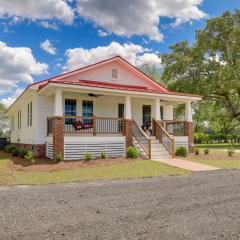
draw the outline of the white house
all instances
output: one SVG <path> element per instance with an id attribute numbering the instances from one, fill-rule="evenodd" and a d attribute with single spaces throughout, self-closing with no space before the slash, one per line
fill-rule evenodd
<path id="1" fill-rule="evenodd" d="M 193 148 L 193 129 L 191 103 L 201 100 L 201 96 L 169 91 L 120 57 L 116 56 L 89 66 L 29 85 L 18 99 L 12 104 L 7 113 L 11 122 L 11 143 L 32 150 L 38 155 L 45 155 L 50 158 L 54 158 L 57 153 L 61 153 L 65 160 L 82 159 L 87 151 L 97 157 L 102 152 L 106 152 L 110 156 L 124 156 L 128 146 L 132 144 L 138 147 L 142 156 L 148 158 L 172 157 L 177 146 L 184 145 Z M 185 121 L 178 121 L 173 118 L 173 107 L 180 104 L 185 104 Z"/>

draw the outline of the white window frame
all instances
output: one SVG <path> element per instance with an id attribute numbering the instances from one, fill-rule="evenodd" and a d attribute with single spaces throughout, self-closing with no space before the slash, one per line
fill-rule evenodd
<path id="1" fill-rule="evenodd" d="M 111 80 L 118 80 L 119 78 L 119 70 L 116 68 L 111 68 L 110 71 L 110 76 Z M 117 75 L 117 76 L 115 79 L 113 76 L 113 71 L 116 71 Z"/>

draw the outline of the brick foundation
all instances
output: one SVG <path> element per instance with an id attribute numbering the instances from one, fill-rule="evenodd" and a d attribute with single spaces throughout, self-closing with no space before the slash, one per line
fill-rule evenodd
<path id="1" fill-rule="evenodd" d="M 187 137 L 188 135 L 188 140 L 189 152 L 193 152 L 194 150 L 194 126 L 193 122 L 186 122 L 185 129 Z"/>
<path id="2" fill-rule="evenodd" d="M 53 120 L 53 159 L 55 159 L 56 155 L 60 153 L 62 153 L 61 154 L 64 160 L 64 118 L 61 116 L 56 116 L 52 118 Z"/>
<path id="3" fill-rule="evenodd" d="M 34 155 L 38 157 L 45 157 L 45 144 L 29 144 L 15 143 L 11 143 L 11 145 L 16 146 L 16 147 L 30 151 L 33 151 Z"/>
<path id="4" fill-rule="evenodd" d="M 123 132 L 126 137 L 126 148 L 127 148 L 132 145 L 133 136 L 132 131 L 132 122 L 134 121 L 126 119 L 124 121 L 124 132 Z"/>

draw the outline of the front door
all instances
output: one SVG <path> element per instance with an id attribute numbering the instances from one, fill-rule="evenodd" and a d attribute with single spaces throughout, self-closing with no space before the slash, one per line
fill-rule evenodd
<path id="1" fill-rule="evenodd" d="M 118 118 L 122 118 L 123 120 L 124 116 L 124 104 L 120 103 L 118 105 Z M 118 122 L 118 128 L 119 132 L 122 131 L 123 125 L 123 121 L 119 121 L 121 122 Z"/>
<path id="2" fill-rule="evenodd" d="M 142 118 L 143 126 L 141 127 L 148 129 L 150 128 L 151 124 L 151 105 L 143 105 L 142 108 Z"/>
<path id="3" fill-rule="evenodd" d="M 118 105 L 118 118 L 124 118 L 124 104 L 120 103 Z"/>

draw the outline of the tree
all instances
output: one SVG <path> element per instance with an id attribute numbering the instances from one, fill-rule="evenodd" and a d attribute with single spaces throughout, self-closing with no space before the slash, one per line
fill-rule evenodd
<path id="1" fill-rule="evenodd" d="M 162 78 L 163 82 L 172 90 L 181 91 L 203 95 L 203 104 L 207 103 L 205 107 L 205 113 L 208 111 L 209 123 L 213 117 L 218 123 L 222 131 L 228 131 L 233 127 L 240 124 L 240 11 L 236 9 L 235 13 L 225 12 L 222 16 L 208 20 L 205 28 L 196 32 L 196 42 L 191 47 L 186 40 L 170 47 L 172 53 L 166 54 L 161 56 L 164 67 Z M 227 122 L 229 126 L 222 126 Z M 214 111 L 213 113 L 208 110 Z"/>
<path id="2" fill-rule="evenodd" d="M 6 108 L 5 107 L 2 102 L 1 104 L 0 102 L 0 137 L 2 136 L 6 136 L 8 133 L 9 128 L 8 127 L 8 119 L 5 113 Z"/>

